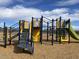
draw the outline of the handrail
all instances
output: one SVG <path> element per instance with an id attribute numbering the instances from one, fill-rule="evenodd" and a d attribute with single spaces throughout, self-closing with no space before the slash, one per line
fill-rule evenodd
<path id="1" fill-rule="evenodd" d="M 9 27 L 13 27 L 17 25 L 18 24 L 20 23 L 18 22 L 14 24 Z"/>
<path id="2" fill-rule="evenodd" d="M 11 29 L 11 31 L 18 30 L 20 29 L 15 28 L 17 29 Z"/>
<path id="3" fill-rule="evenodd" d="M 42 17 L 50 21 L 53 21 L 48 18 L 44 16 Z"/>

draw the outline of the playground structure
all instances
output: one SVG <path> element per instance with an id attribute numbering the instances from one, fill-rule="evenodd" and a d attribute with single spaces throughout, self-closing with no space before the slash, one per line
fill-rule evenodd
<path id="1" fill-rule="evenodd" d="M 17 46 L 22 49 L 25 50 L 29 51 L 31 53 L 35 52 L 34 51 L 34 42 L 41 42 L 39 43 L 43 44 L 43 33 L 45 32 L 47 36 L 46 41 L 48 42 L 49 41 L 49 37 L 51 36 L 51 40 L 50 41 L 53 46 L 54 42 L 59 42 L 60 44 L 64 42 L 66 42 L 70 43 L 70 36 L 74 38 L 75 39 L 79 40 L 79 37 L 78 36 L 71 26 L 70 19 L 66 20 L 62 20 L 62 18 L 60 17 L 55 20 L 53 19 L 48 19 L 47 17 L 41 16 L 41 18 L 36 18 L 32 17 L 32 21 L 30 22 L 24 20 L 20 20 L 20 21 L 10 26 L 8 30 L 6 29 L 8 28 L 4 22 L 3 35 L 4 45 L 5 49 L 7 45 L 7 39 L 9 42 L 8 44 L 11 45 L 12 44 L 12 40 L 17 37 L 18 37 L 18 42 Z M 7 33 L 8 31 L 9 29 L 9 39 Z M 17 32 L 15 33 L 17 34 L 14 33 L 14 35 L 12 35 L 13 32 Z M 56 37 L 57 38 L 54 38 L 54 34 Z M 49 21 L 45 21 L 45 19 L 47 20 Z M 45 26 L 44 24 L 45 22 Z M 17 24 L 17 28 L 16 26 Z"/>
<path id="2" fill-rule="evenodd" d="M 58 41 L 60 43 L 66 41 L 66 42 L 70 42 L 70 33 L 69 30 L 72 32 L 72 30 L 70 30 L 71 29 L 70 19 L 69 20 L 67 20 L 66 21 L 64 20 L 62 21 L 61 17 L 58 18 L 58 19 L 54 20 L 54 19 L 51 20 L 43 16 L 41 18 L 34 18 L 34 17 L 32 17 L 32 21 L 30 22 L 30 33 L 34 33 L 31 35 L 31 38 L 34 38 L 32 39 L 34 42 L 41 42 L 42 43 L 43 38 L 42 38 L 42 34 L 43 34 L 43 23 L 46 23 L 47 25 L 46 27 L 47 27 L 46 32 L 47 32 L 47 41 L 49 40 L 49 35 L 51 33 L 52 34 L 52 38 L 51 41 L 53 45 L 54 37 L 53 37 L 54 36 L 54 29 L 56 33 L 56 41 Z M 48 20 L 48 22 L 45 21 L 44 18 Z M 78 37 L 75 32 L 75 36 L 77 36 L 77 39 L 78 39 Z M 56 22 L 56 25 L 53 24 Z M 19 30 L 22 31 L 22 28 Z M 23 27 L 24 25 L 21 26 L 20 27 Z M 51 23 L 51 25 L 49 25 Z M 66 26 L 66 25 L 68 25 Z M 31 29 L 33 29 L 31 30 Z M 33 31 L 31 32 L 31 31 Z M 27 26 L 26 26 L 27 27 Z M 50 32 L 49 32 L 50 31 Z M 73 31 L 74 32 L 74 31 Z M 68 34 L 68 35 L 67 34 Z M 74 35 L 74 34 L 73 34 Z"/>

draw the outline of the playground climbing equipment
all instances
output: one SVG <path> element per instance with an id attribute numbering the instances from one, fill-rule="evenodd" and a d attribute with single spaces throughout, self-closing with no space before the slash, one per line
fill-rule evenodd
<path id="1" fill-rule="evenodd" d="M 73 29 L 71 25 L 70 19 L 66 20 L 64 20 L 60 17 L 56 19 L 57 20 L 46 18 L 48 17 L 41 16 L 41 18 L 36 18 L 32 17 L 32 21 L 31 22 L 23 20 L 18 20 L 20 21 L 10 26 L 9 28 L 7 27 L 5 22 L 3 23 L 3 27 L 0 27 L 0 31 L 3 35 L 4 36 L 0 39 L 3 39 L 3 45 L 6 49 L 7 44 L 11 45 L 12 43 L 13 45 L 12 41 L 17 39 L 18 43 L 17 42 L 17 47 L 18 47 L 31 53 L 31 55 L 34 51 L 34 42 L 41 42 L 39 43 L 43 44 L 43 41 L 46 40 L 46 42 L 50 41 L 53 46 L 54 42 L 59 42 L 60 44 L 64 42 L 66 42 L 70 43 L 70 36 L 77 40 L 79 40 L 79 37 Z M 45 33 L 46 37 L 45 39 L 44 35 Z M 51 38 L 51 39 L 48 38 L 52 37 Z"/>
<path id="2" fill-rule="evenodd" d="M 42 41 L 43 41 L 43 31 L 46 31 L 47 32 L 46 34 L 47 34 L 47 41 L 49 41 L 49 36 L 50 36 L 49 33 L 52 33 L 52 39 L 51 42 L 53 46 L 53 30 L 54 30 L 54 23 L 53 22 L 55 21 L 53 19 L 51 20 L 43 16 L 41 17 L 41 19 L 40 19 L 40 42 L 42 44 Z M 49 22 L 47 22 L 44 20 L 44 18 L 47 19 Z M 44 22 L 47 26 L 44 25 Z M 51 23 L 51 26 L 48 24 Z M 45 27 L 46 27 L 46 30 Z M 44 28 L 44 29 L 43 28 Z M 50 29 L 51 29 L 51 30 Z"/>

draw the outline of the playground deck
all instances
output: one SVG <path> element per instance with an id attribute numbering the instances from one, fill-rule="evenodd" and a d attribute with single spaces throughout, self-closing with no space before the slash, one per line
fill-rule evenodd
<path id="1" fill-rule="evenodd" d="M 39 43 L 35 43 L 34 47 L 35 49 L 35 51 L 33 55 L 31 55 L 25 52 L 25 53 L 21 50 L 17 48 L 16 43 L 18 41 L 15 41 L 15 44 L 11 45 L 12 46 L 7 46 L 7 48 L 5 48 L 1 46 L 0 47 L 0 59 L 41 59 L 39 58 L 44 59 L 79 59 L 79 44 L 78 42 L 77 44 L 78 40 L 77 42 L 76 41 L 73 42 L 77 43 L 71 43 L 69 45 L 68 43 L 64 44 L 54 43 L 53 47 L 50 42 L 45 43 L 47 42 L 44 41 L 42 45 Z M 44 35 L 44 39 L 45 37 L 47 35 Z M 74 40 L 73 38 L 70 39 Z"/>

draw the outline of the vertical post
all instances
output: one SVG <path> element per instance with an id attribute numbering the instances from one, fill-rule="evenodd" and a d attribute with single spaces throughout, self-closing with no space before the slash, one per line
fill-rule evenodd
<path id="1" fill-rule="evenodd" d="M 23 19 L 22 26 L 23 26 L 22 30 L 24 30 L 24 29 L 25 23 L 24 25 L 25 21 Z"/>
<path id="2" fill-rule="evenodd" d="M 61 45 L 61 16 L 59 22 L 60 23 L 59 28 L 59 42 Z"/>
<path id="3" fill-rule="evenodd" d="M 20 29 L 21 25 L 21 19 L 19 22 L 19 29 L 18 38 L 18 40 L 19 38 L 18 43 L 20 42 L 20 37 L 21 27 Z"/>
<path id="4" fill-rule="evenodd" d="M 30 33 L 30 24 L 28 24 L 29 28 L 28 29 L 28 42 L 30 42 L 30 37 L 29 39 Z"/>
<path id="5" fill-rule="evenodd" d="M 4 23 L 4 30 L 3 34 L 4 38 L 3 36 L 4 42 L 4 48 L 6 48 L 7 42 L 6 43 L 7 39 L 7 28 L 5 22 Z"/>
<path id="6" fill-rule="evenodd" d="M 9 45 L 11 45 L 11 39 L 12 41 L 11 34 L 12 36 L 11 28 L 10 26 L 9 35 Z"/>
<path id="7" fill-rule="evenodd" d="M 40 42 L 42 45 L 42 33 L 43 21 L 43 16 L 41 16 L 40 23 Z"/>
<path id="8" fill-rule="evenodd" d="M 62 22 L 64 23 L 62 27 L 62 36 L 65 40 L 66 38 L 66 29 L 65 24 L 65 20 Z"/>
<path id="9" fill-rule="evenodd" d="M 49 36 L 48 38 L 48 33 L 49 23 L 47 21 L 47 42 L 48 40 Z"/>
<path id="10" fill-rule="evenodd" d="M 54 20 L 52 18 L 52 44 L 53 46 L 54 38 L 53 39 L 54 35 L 53 37 L 54 31 Z"/>
<path id="11" fill-rule="evenodd" d="M 7 26 L 5 32 L 6 32 L 5 36 L 6 35 L 5 37 L 6 39 L 5 43 L 6 41 L 5 45 L 7 46 Z"/>
<path id="12" fill-rule="evenodd" d="M 68 43 L 70 43 L 70 34 L 68 34 L 69 39 Z M 70 28 L 70 18 L 69 20 L 69 30 Z"/>
<path id="13" fill-rule="evenodd" d="M 31 27 L 32 25 L 31 30 L 31 45 L 32 47 L 33 37 L 33 16 L 32 18 L 32 22 Z"/>
<path id="14" fill-rule="evenodd" d="M 66 30 L 65 23 L 65 19 L 64 21 L 63 31 L 63 35 L 66 40 Z"/>
<path id="15" fill-rule="evenodd" d="M 58 33 L 57 29 L 57 25 L 56 26 L 56 43 L 58 40 L 58 34 L 57 31 Z M 56 18 L 56 22 L 57 24 L 57 19 Z"/>

